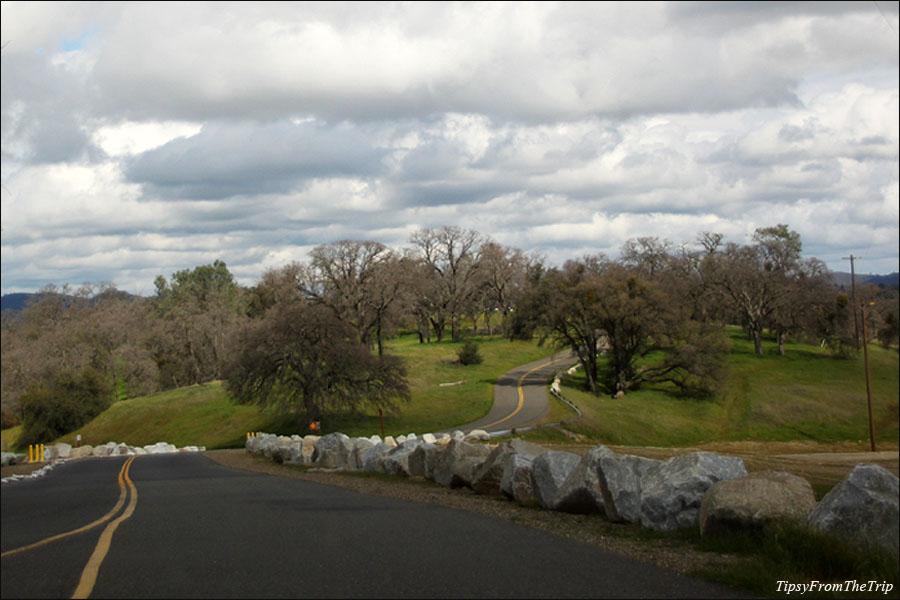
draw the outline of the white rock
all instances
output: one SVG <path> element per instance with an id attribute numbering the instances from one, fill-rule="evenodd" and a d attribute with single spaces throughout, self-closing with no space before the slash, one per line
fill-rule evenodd
<path id="1" fill-rule="evenodd" d="M 491 439 L 490 435 L 484 430 L 480 429 L 475 429 L 466 434 L 463 439 L 467 442 L 474 442 L 478 441 L 483 442 L 489 442 Z"/>
<path id="2" fill-rule="evenodd" d="M 71 458 L 82 458 L 94 455 L 93 454 L 94 448 L 89 445 L 74 447 L 70 455 Z"/>

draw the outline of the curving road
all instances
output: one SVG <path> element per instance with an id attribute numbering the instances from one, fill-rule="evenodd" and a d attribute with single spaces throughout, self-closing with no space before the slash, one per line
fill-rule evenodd
<path id="1" fill-rule="evenodd" d="M 566 350 L 547 358 L 518 367 L 501 376 L 494 385 L 494 402 L 490 411 L 486 416 L 478 420 L 455 428 L 465 431 L 480 429 L 490 432 L 502 431 L 534 425 L 547 415 L 549 411 L 548 382 L 555 374 L 577 362 L 570 351 Z"/>
<path id="2" fill-rule="evenodd" d="M 435 506 L 360 494 L 344 489 L 300 480 L 234 470 L 218 465 L 199 453 L 85 459 L 66 463 L 42 478 L 2 485 L 2 573 L 0 595 L 4 598 L 477 598 L 635 598 L 729 598 L 733 592 L 584 544 L 501 519 Z M 39 545 L 34 544 L 98 521 L 97 527 Z"/>

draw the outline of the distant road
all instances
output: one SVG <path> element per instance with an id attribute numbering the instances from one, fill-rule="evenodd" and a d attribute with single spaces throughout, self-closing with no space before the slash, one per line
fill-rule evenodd
<path id="1" fill-rule="evenodd" d="M 42 478 L 2 485 L 2 549 L 4 553 L 96 521 L 118 506 L 111 520 L 92 530 L 2 557 L 1 597 L 8 598 L 70 598 L 79 585 L 93 598 L 586 598 L 733 598 L 731 591 L 588 545 L 501 519 L 443 507 L 359 494 L 345 489 L 298 480 L 229 469 L 212 462 L 200 453 L 137 456 L 130 464 L 124 457 L 84 459 L 64 464 Z M 95 565 L 96 580 L 85 587 L 85 567 L 101 546 L 106 551 Z M 113 522 L 118 526 L 110 536 L 105 535 Z M 117 505 L 125 489 L 127 500 Z"/>
<path id="2" fill-rule="evenodd" d="M 485 417 L 474 422 L 454 428 L 466 431 L 477 429 L 493 432 L 534 425 L 547 415 L 549 410 L 548 384 L 553 375 L 578 361 L 572 356 L 570 351 L 566 350 L 547 358 L 518 367 L 501 376 L 494 385 L 494 402 L 490 411 Z"/>

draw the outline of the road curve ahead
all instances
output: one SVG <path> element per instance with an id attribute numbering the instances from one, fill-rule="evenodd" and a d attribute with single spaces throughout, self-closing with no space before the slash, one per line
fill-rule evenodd
<path id="1" fill-rule="evenodd" d="M 234 470 L 215 464 L 200 453 L 138 456 L 125 473 L 136 488 L 132 514 L 117 524 L 90 590 L 90 598 L 617 598 L 735 598 L 732 591 L 513 522 L 443 507 L 359 494 L 345 489 L 293 479 Z M 124 457 L 71 461 L 41 479 L 2 485 L 2 549 L 4 553 L 95 520 L 116 505 Z M 5 598 L 71 598 L 102 536 L 104 526 L 2 557 L 0 595 Z"/>
<path id="2" fill-rule="evenodd" d="M 549 357 L 516 368 L 501 376 L 494 385 L 494 402 L 490 411 L 485 417 L 474 422 L 454 428 L 466 431 L 481 429 L 490 432 L 502 431 L 535 424 L 549 412 L 548 382 L 554 374 L 576 363 L 577 359 L 573 358 L 570 351 L 566 350 Z"/>

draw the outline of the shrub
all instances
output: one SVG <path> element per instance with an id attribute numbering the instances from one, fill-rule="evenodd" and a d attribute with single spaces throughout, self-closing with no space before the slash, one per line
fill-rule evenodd
<path id="1" fill-rule="evenodd" d="M 457 351 L 458 361 L 465 366 L 483 363 L 483 358 L 480 354 L 478 344 L 472 340 L 467 340 Z"/>
<path id="2" fill-rule="evenodd" d="M 109 406 L 112 395 L 112 387 L 100 371 L 87 367 L 77 371 L 71 370 L 58 371 L 49 382 L 32 384 L 21 398 L 23 421 L 23 430 L 19 439 L 20 445 L 49 442 L 86 424 Z"/>

